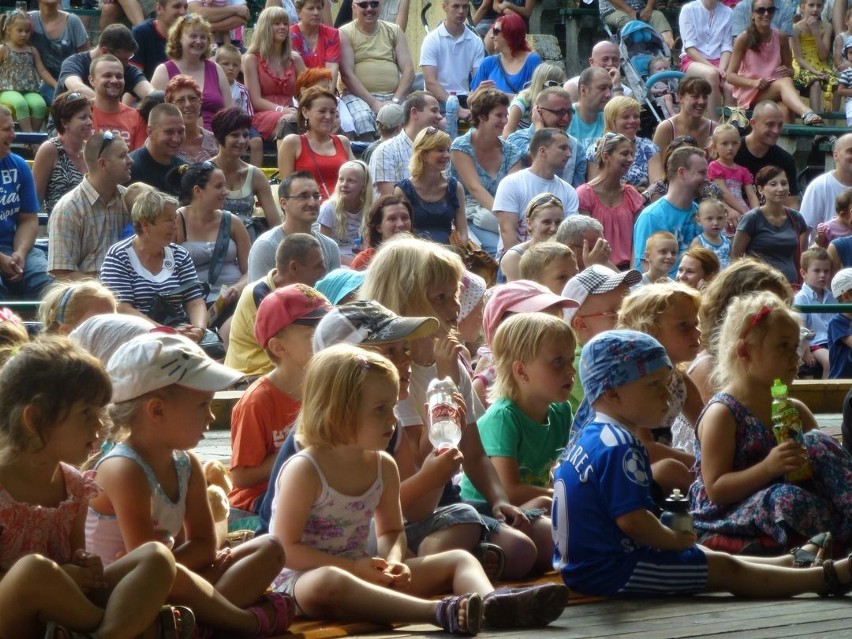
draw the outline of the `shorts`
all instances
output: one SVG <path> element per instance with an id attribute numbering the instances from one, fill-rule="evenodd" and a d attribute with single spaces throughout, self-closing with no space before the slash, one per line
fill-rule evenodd
<path id="1" fill-rule="evenodd" d="M 640 597 L 657 597 L 665 595 L 677 595 L 696 594 L 706 590 L 708 575 L 708 566 L 707 555 L 696 545 L 684 551 L 664 551 L 648 547 L 642 548 L 634 555 L 638 560 L 627 582 L 613 594 L 621 596 Z"/>
<path id="2" fill-rule="evenodd" d="M 259 138 L 263 138 L 262 137 L 255 127 L 251 126 L 249 129 L 248 135 L 249 139 Z"/>
<path id="3" fill-rule="evenodd" d="M 687 55 L 683 55 L 680 60 L 680 71 L 685 73 L 694 61 Z M 717 68 L 719 69 L 720 59 L 707 59 Z"/>
<path id="4" fill-rule="evenodd" d="M 823 344 L 819 344 L 815 345 L 810 345 L 810 351 L 813 352 L 824 349 L 828 349 L 827 345 Z"/>
<path id="5" fill-rule="evenodd" d="M 481 516 L 488 532 L 492 532 L 498 529 L 503 522 L 493 517 L 493 513 L 490 505 L 486 501 L 469 500 L 462 503 L 472 505 Z M 542 508 L 534 509 L 521 509 L 531 523 L 547 515 L 547 510 Z"/>
<path id="6" fill-rule="evenodd" d="M 429 516 L 419 521 L 407 524 L 405 528 L 409 550 L 416 553 L 423 540 L 432 533 L 457 525 L 474 523 L 480 525 L 483 533 L 488 530 L 483 519 L 472 505 L 462 503 L 458 503 L 439 507 Z"/>

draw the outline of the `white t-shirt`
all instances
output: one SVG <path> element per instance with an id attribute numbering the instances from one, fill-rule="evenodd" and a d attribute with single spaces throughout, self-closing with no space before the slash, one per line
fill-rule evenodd
<path id="1" fill-rule="evenodd" d="M 833 176 L 833 171 L 821 175 L 810 182 L 806 188 L 803 197 L 800 212 L 811 231 L 815 230 L 818 224 L 831 220 L 835 214 L 835 201 L 838 194 L 847 188 Z"/>
<path id="2" fill-rule="evenodd" d="M 399 423 L 404 427 L 429 424 L 425 410 L 426 394 L 429 383 L 437 377 L 437 365 L 426 367 L 412 364 L 411 371 L 409 397 L 397 404 L 396 412 L 399 418 Z M 459 375 L 460 379 L 459 390 L 465 402 L 468 425 L 473 425 L 484 414 L 485 410 L 473 389 L 469 375 L 459 361 Z"/>
<path id="3" fill-rule="evenodd" d="M 506 177 L 498 184 L 492 210 L 499 217 L 499 213 L 510 213 L 518 217 L 516 229 L 519 243 L 527 241 L 529 237 L 526 225 L 526 220 L 523 214 L 529 202 L 539 195 L 545 193 L 551 193 L 560 199 L 564 206 L 564 218 L 577 213 L 579 209 L 579 199 L 573 187 L 559 176 L 547 180 L 533 174 L 530 169 L 524 169 Z M 502 253 L 503 247 L 502 236 L 498 245 L 498 253 Z"/>
<path id="4" fill-rule="evenodd" d="M 436 29 L 428 33 L 423 41 L 420 56 L 420 66 L 436 66 L 438 82 L 447 92 L 456 91 L 458 95 L 466 95 L 469 91 L 471 77 L 475 74 L 485 55 L 483 42 L 472 30 L 465 28 L 460 36 L 456 38 L 447 32 L 443 21 Z"/>
<path id="5" fill-rule="evenodd" d="M 723 53 L 732 51 L 733 42 L 731 28 L 733 10 L 723 4 L 719 3 L 711 13 L 700 0 L 694 0 L 682 6 L 679 16 L 679 29 L 683 44 L 683 52 L 680 59 L 687 58 L 686 48 L 695 48 L 709 60 L 719 60 Z"/>

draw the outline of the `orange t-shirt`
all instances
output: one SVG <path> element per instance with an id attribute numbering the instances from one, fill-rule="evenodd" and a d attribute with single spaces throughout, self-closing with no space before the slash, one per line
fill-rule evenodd
<path id="1" fill-rule="evenodd" d="M 130 152 L 144 145 L 147 137 L 147 129 L 144 121 L 136 110 L 121 103 L 118 113 L 106 113 L 93 105 L 92 109 L 93 117 L 93 132 L 100 132 L 109 130 L 122 136 Z"/>
<path id="2" fill-rule="evenodd" d="M 264 375 L 251 385 L 233 408 L 231 420 L 231 441 L 232 447 L 231 470 L 239 466 L 248 467 L 259 466 L 267 456 L 278 451 L 283 444 L 292 427 L 302 404 L 281 391 Z M 247 488 L 233 488 L 229 495 L 229 500 L 232 507 L 254 512 L 255 501 L 265 493 L 268 480 Z"/>

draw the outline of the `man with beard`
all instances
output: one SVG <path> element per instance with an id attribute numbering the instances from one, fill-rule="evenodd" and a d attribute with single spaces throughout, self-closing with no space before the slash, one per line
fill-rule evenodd
<path id="1" fill-rule="evenodd" d="M 109 131 L 122 137 L 130 152 L 145 144 L 146 134 L 145 124 L 137 111 L 121 103 L 121 97 L 124 91 L 124 67 L 118 58 L 107 53 L 93 60 L 90 69 L 89 81 L 96 93 L 92 107 L 93 132 Z"/>

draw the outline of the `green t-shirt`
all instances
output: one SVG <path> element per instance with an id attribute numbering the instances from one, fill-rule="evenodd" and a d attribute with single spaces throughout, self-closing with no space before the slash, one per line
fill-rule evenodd
<path id="1" fill-rule="evenodd" d="M 484 450 L 489 457 L 509 457 L 517 460 L 521 482 L 535 486 L 544 487 L 550 486 L 550 473 L 553 465 L 566 446 L 572 423 L 572 410 L 568 402 L 551 403 L 545 424 L 538 423 L 524 414 L 514 402 L 504 397 L 496 401 L 477 422 Z M 484 501 L 484 497 L 477 491 L 467 477 L 463 476 L 461 484 L 462 499 Z"/>
<path id="2" fill-rule="evenodd" d="M 584 397 L 584 393 L 579 374 L 580 358 L 583 347 L 578 344 L 576 347 L 574 364 L 575 374 L 574 382 L 568 401 L 571 406 L 573 414 L 577 414 L 578 408 Z"/>

